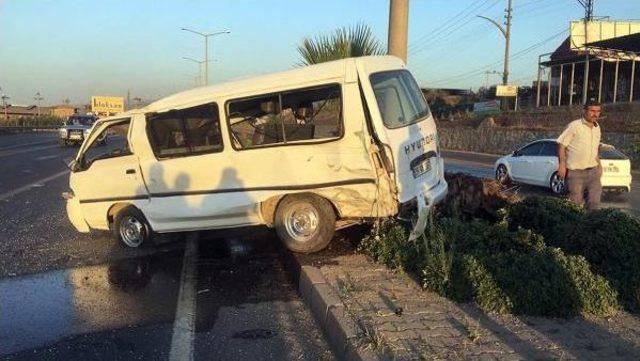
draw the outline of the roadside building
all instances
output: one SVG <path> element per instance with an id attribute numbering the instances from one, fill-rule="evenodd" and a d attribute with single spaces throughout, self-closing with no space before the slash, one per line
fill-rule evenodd
<path id="1" fill-rule="evenodd" d="M 71 105 L 65 104 L 61 104 L 63 105 L 58 105 L 53 107 L 52 111 L 52 115 L 63 119 L 76 113 L 77 113 L 77 108 Z"/>
<path id="2" fill-rule="evenodd" d="M 9 104 L 4 107 L 0 106 L 0 119 L 5 120 L 11 120 L 41 116 L 53 116 L 61 118 L 67 117 L 76 113 L 77 109 L 70 105 L 43 106 L 39 107 L 35 105 L 13 105 Z"/>
<path id="3" fill-rule="evenodd" d="M 535 89 L 537 106 L 550 106 L 582 104 L 585 99 L 596 99 L 603 103 L 630 102 L 640 100 L 640 71 L 637 64 L 640 59 L 640 21 L 590 21 L 585 25 L 585 21 L 573 21 L 570 25 L 570 34 L 554 52 L 540 55 L 538 79 Z"/>

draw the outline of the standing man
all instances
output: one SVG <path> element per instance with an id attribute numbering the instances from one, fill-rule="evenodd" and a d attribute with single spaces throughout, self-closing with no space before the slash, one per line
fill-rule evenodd
<path id="1" fill-rule="evenodd" d="M 601 114 L 601 106 L 598 102 L 591 100 L 585 104 L 582 118 L 571 122 L 557 139 L 559 163 L 558 172 L 559 177 L 566 180 L 568 188 L 570 201 L 583 205 L 585 189 L 588 194 L 586 208 L 590 211 L 599 209 L 602 190 L 601 181 L 602 169 L 599 157 L 599 148 L 601 137 L 601 128 L 597 121 Z"/>

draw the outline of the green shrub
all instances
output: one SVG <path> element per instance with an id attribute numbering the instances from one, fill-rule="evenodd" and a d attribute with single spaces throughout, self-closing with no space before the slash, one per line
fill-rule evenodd
<path id="1" fill-rule="evenodd" d="M 427 289 L 434 291 L 442 295 L 446 295 L 450 286 L 454 252 L 454 243 L 441 229 L 436 223 L 432 214 L 429 223 L 424 235 L 420 239 L 423 243 L 419 246 L 420 252 L 416 252 L 417 255 L 424 254 L 424 262 L 415 262 L 415 265 L 421 267 L 418 271 L 421 272 L 422 286 Z"/>
<path id="2" fill-rule="evenodd" d="M 403 269 L 411 272 L 415 272 L 421 268 L 420 262 L 424 262 L 424 254 L 419 240 L 413 241 L 408 241 L 408 232 L 404 226 L 392 220 L 385 220 L 375 224 L 372 229 L 371 233 L 364 238 L 359 245 L 358 249 L 367 253 L 376 261 L 384 264 L 388 267 L 394 269 Z"/>
<path id="3" fill-rule="evenodd" d="M 458 301 L 473 301 L 482 309 L 494 312 L 567 317 L 582 313 L 598 315 L 611 315 L 617 308 L 617 294 L 603 277 L 593 274 L 587 261 L 581 256 L 567 256 L 559 249 L 546 246 L 542 237 L 531 231 L 522 229 L 510 230 L 506 222 L 492 224 L 482 221 L 468 222 L 444 218 L 431 221 L 424 235 L 415 241 L 407 241 L 407 228 L 393 221 L 385 221 L 376 225 L 369 236 L 365 237 L 359 247 L 377 261 L 395 269 L 402 269 L 421 277 L 423 287 Z"/>
<path id="4" fill-rule="evenodd" d="M 449 296 L 453 299 L 460 302 L 475 301 L 480 308 L 486 311 L 502 313 L 510 313 L 513 309 L 513 304 L 508 296 L 503 291 L 494 278 L 492 274 L 475 256 L 469 255 L 465 255 L 456 258 L 452 272 L 452 281 Z"/>
<path id="5" fill-rule="evenodd" d="M 605 209 L 590 213 L 585 213 L 582 208 L 567 201 L 553 198 L 531 198 L 507 207 L 505 218 L 511 229 L 519 227 L 526 228 L 543 235 L 547 245 L 561 248 L 565 253 L 583 256 L 591 265 L 594 272 L 605 277 L 617 291 L 621 302 L 628 309 L 636 312 L 640 310 L 640 222 L 620 210 L 612 209 Z"/>
<path id="6" fill-rule="evenodd" d="M 584 212 L 581 207 L 563 199 L 548 197 L 532 197 L 506 207 L 506 220 L 512 230 L 519 227 L 532 230 L 537 233 L 543 236 L 547 244 L 567 250 L 571 245 L 567 243 L 570 239 L 571 235 L 579 224 Z"/>
<path id="7" fill-rule="evenodd" d="M 494 225 L 483 222 L 466 223 L 448 220 L 442 224 L 450 235 L 456 239 L 457 258 L 454 266 L 450 296 L 458 300 L 472 299 L 482 308 L 488 311 L 503 312 L 512 312 L 518 314 L 555 316 L 572 316 L 582 312 L 598 315 L 608 315 L 614 312 L 617 307 L 616 294 L 603 278 L 592 273 L 587 262 L 583 258 L 565 255 L 561 250 L 545 246 L 542 237 L 524 230 L 509 231 L 504 223 Z"/>
<path id="8" fill-rule="evenodd" d="M 586 215 L 572 238 L 578 250 L 593 266 L 595 270 L 609 280 L 619 292 L 622 301 L 629 310 L 636 311 L 640 310 L 640 301 L 638 297 L 640 293 L 640 221 L 618 210 L 612 209 L 604 209 Z"/>

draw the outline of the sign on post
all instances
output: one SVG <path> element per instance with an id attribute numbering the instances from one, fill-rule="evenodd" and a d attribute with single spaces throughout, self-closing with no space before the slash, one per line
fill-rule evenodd
<path id="1" fill-rule="evenodd" d="M 124 111 L 124 97 L 98 96 L 92 96 L 91 101 L 91 109 L 94 114 L 99 115 L 105 115 L 107 116 L 116 114 Z"/>
<path id="2" fill-rule="evenodd" d="M 496 96 L 499 97 L 516 97 L 517 93 L 518 87 L 514 85 L 498 85 L 496 88 Z"/>

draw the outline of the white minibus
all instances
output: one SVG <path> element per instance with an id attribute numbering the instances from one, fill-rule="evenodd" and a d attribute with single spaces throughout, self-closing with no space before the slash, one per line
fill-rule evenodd
<path id="1" fill-rule="evenodd" d="M 391 56 L 373 56 L 340 60 L 186 91 L 160 100 L 145 107 L 98 120 L 71 165 L 70 192 L 65 193 L 68 217 L 78 231 L 109 230 L 126 246 L 137 247 L 150 241 L 153 234 L 264 225 L 275 228 L 279 237 L 290 250 L 305 253 L 319 251 L 330 242 L 336 229 L 358 222 L 383 217 L 415 215 L 413 237 L 423 232 L 427 211 L 447 194 L 435 123 L 421 90 L 401 60 Z M 107 135 L 108 143 L 100 142 Z"/>

